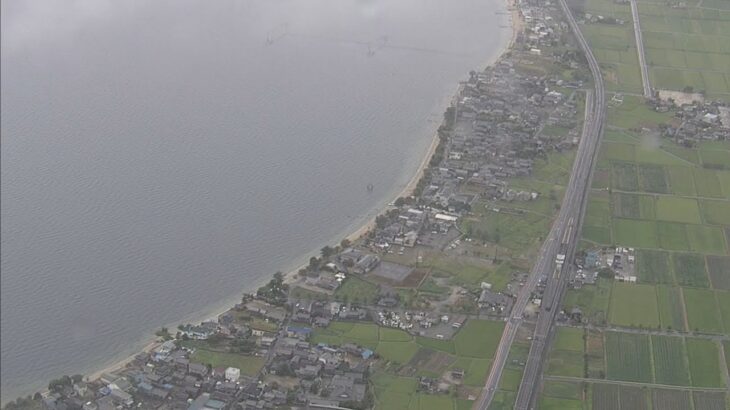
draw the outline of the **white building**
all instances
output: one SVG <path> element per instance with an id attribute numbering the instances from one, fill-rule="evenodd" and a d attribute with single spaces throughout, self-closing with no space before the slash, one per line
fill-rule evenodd
<path id="1" fill-rule="evenodd" d="M 230 382 L 238 382 L 240 377 L 240 368 L 228 367 L 225 371 L 225 379 Z"/>

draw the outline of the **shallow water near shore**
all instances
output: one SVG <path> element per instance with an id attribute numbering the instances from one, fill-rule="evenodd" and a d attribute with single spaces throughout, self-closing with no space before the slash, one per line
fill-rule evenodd
<path id="1" fill-rule="evenodd" d="M 433 0 L 191 1 L 79 1 L 71 3 L 34 0 L 2 3 L 1 236 L 1 374 L 2 402 L 33 392 L 62 374 L 90 373 L 142 348 L 155 328 L 185 319 L 202 318 L 268 278 L 274 271 L 294 268 L 327 243 L 333 244 L 371 217 L 403 188 L 419 165 L 458 81 L 496 56 L 511 36 L 503 0 Z"/>

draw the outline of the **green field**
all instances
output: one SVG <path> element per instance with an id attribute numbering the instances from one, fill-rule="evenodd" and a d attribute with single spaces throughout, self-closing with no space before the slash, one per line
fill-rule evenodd
<path id="1" fill-rule="evenodd" d="M 685 315 L 682 296 L 679 288 L 664 285 L 660 285 L 656 287 L 659 314 L 662 328 L 667 329 L 682 330 L 686 330 L 685 325 Z"/>
<path id="2" fill-rule="evenodd" d="M 368 282 L 356 276 L 350 275 L 335 292 L 334 296 L 337 300 L 341 301 L 369 303 L 373 303 L 376 301 L 378 294 L 378 289 L 377 285 Z"/>
<path id="3" fill-rule="evenodd" d="M 655 221 L 650 221 L 627 219 L 623 219 L 613 218 L 612 235 L 614 242 L 627 246 L 642 248 L 658 248 L 657 229 Z"/>
<path id="4" fill-rule="evenodd" d="M 581 401 L 561 398 L 547 397 L 542 397 L 539 401 L 539 408 L 543 410 L 583 410 L 583 404 Z"/>
<path id="5" fill-rule="evenodd" d="M 708 333 L 721 333 L 723 331 L 719 316 L 718 308 L 713 291 L 704 289 L 684 288 L 683 291 L 688 323 L 690 330 Z"/>
<path id="6" fill-rule="evenodd" d="M 658 241 L 661 248 L 669 250 L 674 250 L 687 251 L 691 249 L 687 238 L 687 225 L 675 222 L 659 221 L 657 223 L 657 234 L 659 241 Z"/>
<path id="7" fill-rule="evenodd" d="M 654 286 L 619 282 L 614 284 L 611 298 L 609 319 L 611 323 L 621 326 L 656 328 L 660 326 L 659 312 L 657 305 L 657 298 Z"/>
<path id="8" fill-rule="evenodd" d="M 638 168 L 639 172 L 639 186 L 642 191 L 653 193 L 668 193 L 669 191 L 668 179 L 662 166 L 651 164 L 645 164 L 641 163 Z"/>
<path id="9" fill-rule="evenodd" d="M 724 329 L 724 334 L 730 334 L 730 292 L 722 291 L 715 291 L 715 295 L 720 313 L 722 321 L 722 325 Z"/>
<path id="10" fill-rule="evenodd" d="M 492 358 L 501 337 L 504 326 L 503 322 L 480 320 L 471 319 L 459 331 L 454 339 L 455 346 L 457 355 L 465 357 L 482 358 Z"/>
<path id="11" fill-rule="evenodd" d="M 584 332 L 582 329 L 563 327 L 557 329 L 557 335 L 555 340 L 554 347 L 557 350 L 561 350 L 583 352 L 584 348 Z"/>
<path id="12" fill-rule="evenodd" d="M 705 222 L 709 224 L 726 225 L 730 225 L 730 201 L 703 200 L 701 203 L 702 212 Z"/>
<path id="13" fill-rule="evenodd" d="M 551 375 L 562 376 L 575 377 L 579 378 L 584 376 L 584 359 L 582 354 L 574 351 L 558 350 L 551 351 L 548 361 L 547 373 Z"/>
<path id="14" fill-rule="evenodd" d="M 696 191 L 691 167 L 685 166 L 672 166 L 667 168 L 669 176 L 671 192 L 677 195 L 683 195 L 694 196 L 696 195 Z M 686 150 L 690 152 L 696 152 L 694 151 Z"/>
<path id="15" fill-rule="evenodd" d="M 668 252 L 655 250 L 637 250 L 636 259 L 636 264 L 637 276 L 640 282 L 645 283 L 659 283 L 670 284 L 675 283 L 674 276 L 672 271 L 670 255 Z"/>
<path id="16" fill-rule="evenodd" d="M 705 287 L 709 287 L 709 280 L 706 273 L 705 266 L 705 260 L 703 256 L 698 254 L 682 253 L 675 253 L 673 256 L 674 271 L 678 283 L 686 286 Z"/>
<path id="17" fill-rule="evenodd" d="M 721 183 L 715 171 L 699 168 L 694 168 L 693 171 L 695 184 L 698 196 L 705 197 L 723 198 L 723 192 Z"/>
<path id="18" fill-rule="evenodd" d="M 196 349 L 190 358 L 190 362 L 200 363 L 210 365 L 214 368 L 221 367 L 235 367 L 240 369 L 242 374 L 249 376 L 254 376 L 259 372 L 265 363 L 265 359 L 262 357 L 241 355 L 243 354 L 219 352 L 203 349 Z"/>
<path id="19" fill-rule="evenodd" d="M 730 290 L 730 256 L 714 256 L 710 255 L 706 257 L 706 262 L 707 270 L 709 274 L 711 283 L 713 288 L 724 290 Z"/>
<path id="20" fill-rule="evenodd" d="M 619 410 L 619 386 L 611 384 L 592 384 L 592 410 Z"/>
<path id="21" fill-rule="evenodd" d="M 564 306 L 568 309 L 575 307 L 579 307 L 583 312 L 584 316 L 595 323 L 606 323 L 608 319 L 608 312 L 611 293 L 614 284 L 612 279 L 599 278 L 595 286 L 586 286 L 579 290 L 571 289 L 568 290 L 564 299 Z"/>
<path id="22" fill-rule="evenodd" d="M 696 199 L 692 199 L 679 197 L 665 196 L 659 196 L 656 200 L 656 210 L 657 218 L 662 220 L 697 224 L 701 223 L 700 210 Z"/>
<path id="23" fill-rule="evenodd" d="M 701 339 L 688 339 L 686 340 L 690 371 L 693 386 L 710 387 L 723 387 L 724 385 L 720 370 L 720 357 L 715 342 Z"/>
<path id="24" fill-rule="evenodd" d="M 653 335 L 651 338 L 653 357 L 654 371 L 656 383 L 682 386 L 689 385 L 689 372 L 687 368 L 685 347 L 683 338 L 679 337 L 659 336 Z"/>
<path id="25" fill-rule="evenodd" d="M 607 379 L 641 382 L 652 383 L 652 376 L 651 357 L 649 337 L 645 335 L 613 332 L 605 332 L 606 344 Z"/>
<path id="26" fill-rule="evenodd" d="M 693 404 L 694 402 L 695 409 L 708 410 L 727 410 L 726 399 L 726 394 L 722 392 L 712 392 L 694 391 L 692 394 Z"/>
<path id="27" fill-rule="evenodd" d="M 720 227 L 704 225 L 686 225 L 687 238 L 688 238 L 691 251 L 712 254 L 726 254 L 726 246 L 723 231 Z"/>
<path id="28" fill-rule="evenodd" d="M 681 390 L 659 389 L 652 389 L 652 409 L 673 410 L 684 410 L 691 409 L 691 398 L 688 391 Z"/>
<path id="29" fill-rule="evenodd" d="M 640 410 L 647 409 L 649 405 L 649 398 L 646 389 L 640 387 L 621 385 L 619 388 L 619 403 L 620 409 L 627 410 L 634 410 L 632 409 Z"/>
<path id="30" fill-rule="evenodd" d="M 544 396 L 576 400 L 580 400 L 582 396 L 582 390 L 580 385 L 575 383 L 556 381 L 547 380 L 544 382 L 543 393 Z"/>
<path id="31" fill-rule="evenodd" d="M 620 190 L 629 191 L 637 191 L 639 187 L 638 180 L 638 174 L 636 165 L 633 163 L 615 161 L 617 162 L 612 162 L 612 186 Z"/>

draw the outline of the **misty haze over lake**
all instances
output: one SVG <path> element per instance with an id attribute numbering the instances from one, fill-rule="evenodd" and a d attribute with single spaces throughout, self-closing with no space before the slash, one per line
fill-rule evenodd
<path id="1" fill-rule="evenodd" d="M 274 271 L 289 269 L 305 261 L 327 243 L 334 244 L 388 202 L 411 177 L 425 153 L 451 95 L 470 70 L 481 68 L 501 50 L 510 34 L 503 0 L 441 0 L 121 1 L 89 0 L 68 2 L 11 0 L 2 2 L 2 263 L 2 401 L 29 393 L 63 374 L 92 372 L 140 349 L 155 329 L 184 320 L 202 319 L 268 278 Z"/>

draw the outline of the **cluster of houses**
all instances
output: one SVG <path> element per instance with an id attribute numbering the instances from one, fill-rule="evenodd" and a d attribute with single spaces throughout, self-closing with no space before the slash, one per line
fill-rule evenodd
<path id="1" fill-rule="evenodd" d="M 292 304 L 288 310 L 248 296 L 231 310 L 219 316 L 217 321 L 209 321 L 196 325 L 181 325 L 176 337 L 161 344 L 151 351 L 139 354 L 121 370 L 105 374 L 95 381 L 78 381 L 54 388 L 43 397 L 44 408 L 56 410 L 107 410 L 128 408 L 208 410 L 257 409 L 275 408 L 286 405 L 309 406 L 313 408 L 346 405 L 360 405 L 367 397 L 367 374 L 373 351 L 349 344 L 338 347 L 309 343 L 309 337 L 313 327 L 326 327 L 332 319 L 347 320 L 367 320 L 369 316 L 366 310 L 350 308 L 338 303 L 314 302 Z M 232 363 L 213 367 L 204 357 L 196 356 L 197 349 L 210 349 L 209 354 L 221 353 L 223 358 L 216 360 L 219 364 L 235 353 L 262 365 L 254 374 L 246 374 Z M 286 388 L 269 381 L 268 377 L 290 378 L 294 383 Z M 242 340 L 250 341 L 250 349 L 245 353 L 231 349 Z M 267 325 L 263 331 L 250 321 L 250 316 Z M 287 322 L 300 324 L 286 326 Z"/>
<path id="2" fill-rule="evenodd" d="M 649 102 L 657 111 L 662 112 L 674 111 L 675 121 L 671 124 L 662 124 L 662 135 L 673 140 L 682 146 L 693 146 L 698 142 L 705 140 L 730 140 L 730 107 L 723 101 L 706 102 L 698 100 L 678 106 L 671 100 L 663 100 L 657 99 Z"/>

